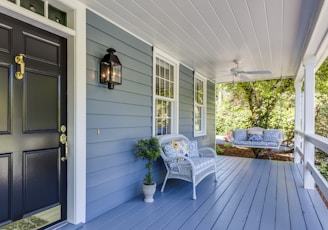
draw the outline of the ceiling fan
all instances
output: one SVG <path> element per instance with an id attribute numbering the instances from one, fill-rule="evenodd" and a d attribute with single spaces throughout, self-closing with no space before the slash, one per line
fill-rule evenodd
<path id="1" fill-rule="evenodd" d="M 261 75 L 267 74 L 271 74 L 271 71 L 266 70 L 248 71 L 243 70 L 239 65 L 241 62 L 241 60 L 240 59 L 236 59 L 232 61 L 236 64 L 236 67 L 235 67 L 230 70 L 232 75 L 233 74 L 236 78 L 237 76 L 240 77 L 242 79 L 246 80 L 250 78 L 246 75 L 248 74 L 252 75 L 257 74 L 263 74 Z"/>

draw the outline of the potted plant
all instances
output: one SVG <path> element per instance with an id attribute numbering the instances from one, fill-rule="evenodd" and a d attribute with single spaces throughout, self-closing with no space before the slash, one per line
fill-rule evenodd
<path id="1" fill-rule="evenodd" d="M 148 203 L 150 203 L 154 201 L 153 196 L 156 190 L 156 184 L 153 180 L 152 170 L 153 164 L 153 162 L 157 160 L 157 159 L 160 155 L 160 145 L 157 138 L 153 137 L 149 139 L 141 139 L 137 141 L 136 148 L 137 149 L 136 154 L 138 158 L 145 159 L 147 160 L 146 168 L 148 171 L 144 178 L 142 188 L 143 188 L 144 196 L 144 201 Z"/>

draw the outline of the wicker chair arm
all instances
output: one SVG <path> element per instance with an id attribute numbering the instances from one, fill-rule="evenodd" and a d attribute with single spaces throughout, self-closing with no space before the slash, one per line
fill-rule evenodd
<path id="1" fill-rule="evenodd" d="M 216 151 L 213 148 L 209 147 L 201 147 L 203 148 L 199 148 L 199 152 L 202 156 L 203 157 L 214 157 L 215 159 L 216 155 Z"/>

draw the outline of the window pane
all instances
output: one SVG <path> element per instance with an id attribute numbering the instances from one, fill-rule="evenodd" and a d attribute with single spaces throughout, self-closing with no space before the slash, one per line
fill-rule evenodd
<path id="1" fill-rule="evenodd" d="M 156 95 L 159 95 L 159 80 L 160 79 L 156 78 Z"/>
<path id="2" fill-rule="evenodd" d="M 172 98 L 174 98 L 174 84 L 172 83 L 170 83 L 169 90 L 170 94 L 169 92 L 169 97 Z"/>
<path id="3" fill-rule="evenodd" d="M 169 67 L 171 66 L 167 63 L 166 62 L 165 69 L 165 79 L 169 80 L 170 78 Z"/>
<path id="4" fill-rule="evenodd" d="M 159 75 L 162 79 L 164 75 L 164 62 L 162 61 L 160 61 L 160 73 Z"/>
<path id="5" fill-rule="evenodd" d="M 67 24 L 67 17 L 66 13 L 56 8 L 51 5 L 49 5 L 48 12 L 48 18 L 56 22 L 66 26 Z"/>
<path id="6" fill-rule="evenodd" d="M 198 106 L 195 106 L 195 131 L 201 131 L 201 120 L 202 108 Z"/>
<path id="7" fill-rule="evenodd" d="M 200 127 L 200 123 L 199 125 L 200 120 L 198 119 L 199 120 L 195 120 L 195 131 L 200 131 L 201 130 Z"/>
<path id="8" fill-rule="evenodd" d="M 166 117 L 167 117 L 171 119 L 172 115 L 172 110 L 171 112 L 172 108 L 171 106 L 173 104 L 170 102 L 166 102 Z"/>
<path id="9" fill-rule="evenodd" d="M 159 60 L 160 59 L 156 58 L 156 76 L 159 76 Z"/>
<path id="10" fill-rule="evenodd" d="M 172 104 L 173 103 L 162 100 L 156 100 L 156 119 L 155 117 L 156 125 L 156 129 L 157 135 L 160 135 L 167 134 L 171 133 L 171 128 L 172 130 L 171 123 L 171 118 L 172 120 L 171 113 L 172 113 L 171 108 Z"/>
<path id="11" fill-rule="evenodd" d="M 164 96 L 164 80 L 162 79 L 160 79 L 159 90 L 159 96 Z"/>
<path id="12" fill-rule="evenodd" d="M 160 117 L 161 113 L 160 109 L 162 105 L 161 106 L 162 102 L 161 100 L 156 100 L 156 105 L 155 103 L 156 109 L 155 115 L 156 114 L 155 116 L 158 117 L 156 118 Z"/>
<path id="13" fill-rule="evenodd" d="M 165 83 L 164 87 L 165 91 L 164 96 L 169 98 L 169 90 L 168 92 L 169 85 L 167 80 L 165 80 L 164 85 Z"/>
<path id="14" fill-rule="evenodd" d="M 27 9 L 33 12 L 41 15 L 44 16 L 44 2 L 41 0 L 21 0 L 20 3 L 20 4 L 22 7 Z"/>
<path id="15" fill-rule="evenodd" d="M 195 106 L 195 119 L 199 119 L 200 117 L 201 112 L 200 114 L 200 112 L 201 108 L 199 106 Z"/>
<path id="16" fill-rule="evenodd" d="M 203 82 L 198 79 L 196 79 L 195 85 L 196 97 L 196 101 L 197 103 L 202 105 L 203 103 Z"/>

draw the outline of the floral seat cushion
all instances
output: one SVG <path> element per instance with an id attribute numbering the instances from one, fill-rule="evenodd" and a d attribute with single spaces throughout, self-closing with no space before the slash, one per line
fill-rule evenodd
<path id="1" fill-rule="evenodd" d="M 174 157 L 181 157 L 185 156 L 188 157 L 189 155 L 188 143 L 187 142 L 183 140 L 178 140 L 180 141 L 173 141 L 169 143 L 164 144 L 163 147 L 163 151 L 167 157 L 171 158 Z"/>

